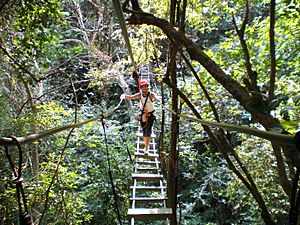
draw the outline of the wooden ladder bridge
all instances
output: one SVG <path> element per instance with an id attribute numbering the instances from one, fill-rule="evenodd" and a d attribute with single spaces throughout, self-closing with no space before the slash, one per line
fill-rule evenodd
<path id="1" fill-rule="evenodd" d="M 144 148 L 144 142 L 143 144 L 141 129 L 137 133 L 137 146 L 135 156 L 134 171 L 132 175 L 133 184 L 131 187 L 131 191 L 132 195 L 130 199 L 131 203 L 131 208 L 128 209 L 128 215 L 131 225 L 140 224 L 144 224 L 146 223 L 137 223 L 137 221 L 156 220 L 165 220 L 165 224 L 169 224 L 169 219 L 172 214 L 172 209 L 166 207 L 167 196 L 166 195 L 166 183 L 161 172 L 159 156 L 158 152 L 156 149 L 155 134 L 151 133 L 151 138 L 150 145 L 148 150 L 148 154 L 144 154 L 143 150 Z"/>
<path id="2" fill-rule="evenodd" d="M 145 224 L 145 221 L 161 220 L 166 222 L 164 223 L 169 225 L 169 219 L 172 214 L 172 209 L 167 207 L 166 182 L 161 172 L 161 165 L 155 141 L 155 135 L 152 131 L 148 154 L 144 154 L 144 145 L 141 126 L 139 126 L 137 133 L 136 150 L 135 154 L 134 171 L 132 175 L 133 184 L 131 187 L 131 193 L 132 195 L 130 199 L 131 204 L 131 208 L 129 208 L 127 214 L 131 225 L 140 224 Z M 151 74 L 149 67 L 143 67 L 140 72 L 140 79 L 148 82 L 150 88 Z"/>

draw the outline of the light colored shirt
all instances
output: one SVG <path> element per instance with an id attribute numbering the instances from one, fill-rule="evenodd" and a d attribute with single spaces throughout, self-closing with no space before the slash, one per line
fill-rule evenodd
<path id="1" fill-rule="evenodd" d="M 141 102 L 140 107 L 141 105 L 141 111 L 143 108 L 144 104 L 146 100 L 146 97 L 147 99 L 147 100 L 144 110 L 149 111 L 147 112 L 151 112 L 155 110 L 153 103 L 150 96 L 151 94 L 150 92 L 148 98 L 147 98 L 147 94 L 145 98 L 141 93 L 141 99 L 140 97 Z"/>

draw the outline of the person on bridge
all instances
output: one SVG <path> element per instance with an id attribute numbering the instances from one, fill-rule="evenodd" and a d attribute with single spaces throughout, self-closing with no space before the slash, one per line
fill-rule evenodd
<path id="1" fill-rule="evenodd" d="M 143 132 L 143 139 L 145 147 L 144 150 L 144 154 L 148 154 L 149 145 L 151 137 L 152 128 L 155 118 L 155 114 L 154 116 L 155 109 L 153 103 L 154 100 L 160 102 L 161 104 L 161 100 L 157 96 L 155 93 L 149 91 L 149 85 L 147 81 L 143 80 L 142 80 L 139 85 L 141 90 L 142 91 L 132 95 L 127 95 L 123 94 L 121 95 L 121 99 L 140 99 L 140 107 L 141 113 L 139 117 L 140 122 Z"/>

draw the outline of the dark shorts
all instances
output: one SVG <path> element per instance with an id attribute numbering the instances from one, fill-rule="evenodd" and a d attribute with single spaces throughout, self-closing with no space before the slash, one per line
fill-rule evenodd
<path id="1" fill-rule="evenodd" d="M 150 137 L 151 135 L 152 128 L 155 118 L 154 114 L 150 114 L 150 115 L 147 122 L 141 122 L 141 125 L 143 129 L 142 128 L 143 132 L 143 136 L 146 137 Z"/>

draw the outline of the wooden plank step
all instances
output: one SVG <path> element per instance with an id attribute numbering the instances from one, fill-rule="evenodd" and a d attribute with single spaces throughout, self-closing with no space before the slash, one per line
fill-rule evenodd
<path id="1" fill-rule="evenodd" d="M 139 140 L 135 142 L 143 145 L 144 145 L 144 141 L 143 140 Z M 155 142 L 151 142 L 150 141 L 149 146 L 154 146 L 157 144 Z"/>
<path id="2" fill-rule="evenodd" d="M 159 174 L 132 174 L 132 178 L 137 180 L 144 181 L 149 180 L 153 181 L 157 181 L 164 178 L 163 177 L 163 176 Z"/>
<path id="3" fill-rule="evenodd" d="M 172 214 L 172 209 L 170 208 L 154 208 L 150 209 L 146 208 L 136 208 L 134 209 L 128 209 L 128 214 L 127 212 L 128 217 L 132 218 L 133 217 L 140 220 L 155 219 L 164 219 L 169 218 Z"/>
<path id="4" fill-rule="evenodd" d="M 158 158 L 159 156 L 157 150 L 155 150 L 149 149 L 148 152 L 148 156 L 149 154 L 152 155 L 157 155 Z M 135 154 L 139 154 L 144 155 L 145 153 L 144 154 L 144 149 L 139 149 L 135 151 Z"/>
<path id="5" fill-rule="evenodd" d="M 158 163 L 159 164 L 161 163 L 158 161 L 146 161 L 136 160 L 136 162 L 135 160 L 136 164 L 145 165 L 151 165 L 151 166 L 155 165 L 155 167 Z"/>
<path id="6" fill-rule="evenodd" d="M 129 188 L 133 189 L 147 191 L 161 191 L 162 189 L 165 190 L 166 188 L 165 186 L 159 187 L 161 186 L 132 186 Z"/>
<path id="7" fill-rule="evenodd" d="M 139 137 L 143 137 L 143 133 L 142 132 L 138 132 L 135 134 Z M 155 138 L 157 136 L 155 134 L 151 134 L 151 138 Z"/>
<path id="8" fill-rule="evenodd" d="M 134 201 L 133 200 L 140 202 L 160 202 L 165 201 L 169 198 L 165 197 L 137 197 L 133 198 L 130 198 L 130 201 Z"/>
<path id="9" fill-rule="evenodd" d="M 140 158 L 141 157 L 146 158 L 150 158 L 150 159 L 154 158 L 158 158 L 160 156 L 158 154 L 154 154 L 150 152 L 147 153 L 149 154 L 140 153 L 136 153 L 138 152 L 134 153 L 135 156 Z"/>
<path id="10" fill-rule="evenodd" d="M 135 167 L 135 170 L 137 171 L 141 171 L 148 172 L 146 171 L 151 172 L 158 172 L 158 168 L 154 167 Z"/>

